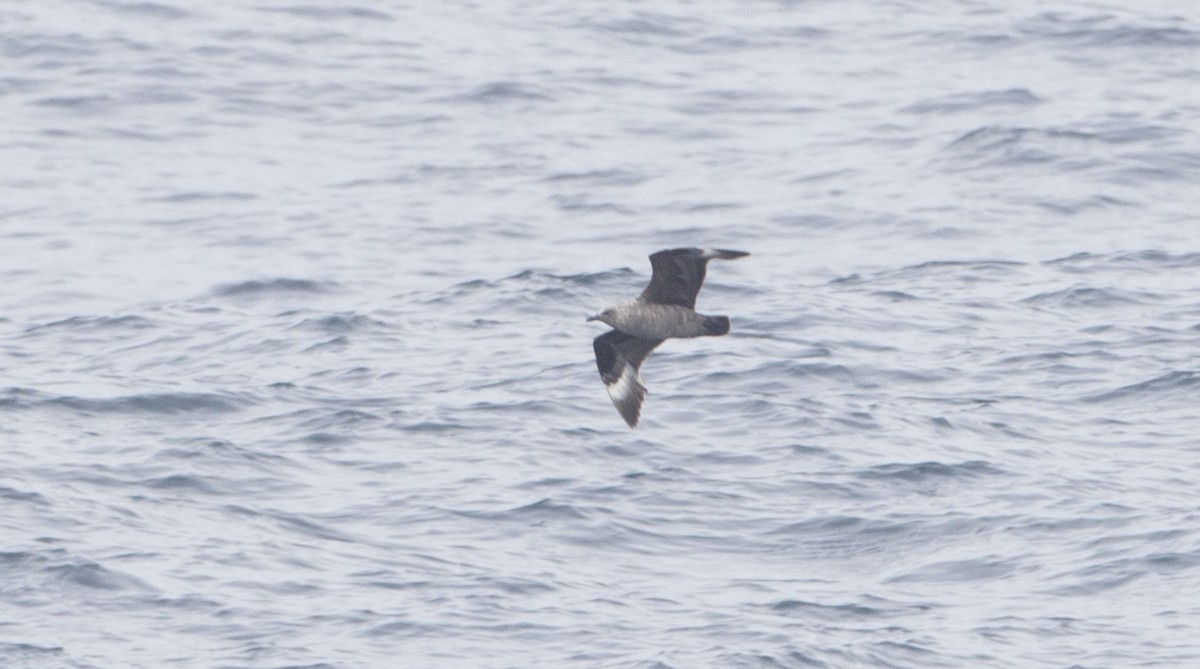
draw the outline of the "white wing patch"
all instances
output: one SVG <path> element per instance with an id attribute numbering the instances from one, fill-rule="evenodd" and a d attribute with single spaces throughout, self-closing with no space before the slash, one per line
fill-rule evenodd
<path id="1" fill-rule="evenodd" d="M 627 423 L 632 427 L 636 427 L 639 418 L 640 410 L 646 391 L 638 370 L 631 365 L 625 363 L 619 377 L 612 383 L 606 385 L 606 389 L 613 403 Z"/>

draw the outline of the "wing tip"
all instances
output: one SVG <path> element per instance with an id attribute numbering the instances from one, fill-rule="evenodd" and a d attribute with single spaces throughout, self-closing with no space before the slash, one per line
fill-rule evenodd
<path id="1" fill-rule="evenodd" d="M 611 383 L 606 383 L 606 389 L 615 408 L 628 425 L 632 428 L 636 428 L 640 415 L 640 411 L 646 391 L 637 371 L 627 366 L 618 378 Z"/>
<path id="2" fill-rule="evenodd" d="M 716 259 L 731 260 L 749 256 L 749 252 L 725 249 L 706 249 L 701 250 L 702 257 L 705 259 Z"/>

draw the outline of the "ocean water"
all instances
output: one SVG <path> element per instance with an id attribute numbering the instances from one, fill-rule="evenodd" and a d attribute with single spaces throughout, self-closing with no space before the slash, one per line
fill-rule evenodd
<path id="1" fill-rule="evenodd" d="M 1200 136 L 1200 15 L 1192 2 L 807 0 L 619 3 L 11 0 L 0 6 L 0 588 L 0 665 L 9 669 L 499 667 L 696 668 L 1107 668 L 1200 666 Z M 649 391 L 639 429 L 628 430 L 610 403 L 592 361 L 591 339 L 605 330 L 584 317 L 642 290 L 653 251 L 685 245 L 746 249 L 750 258 L 711 264 L 698 308 L 733 319 L 729 337 L 667 342 L 642 367 Z"/>

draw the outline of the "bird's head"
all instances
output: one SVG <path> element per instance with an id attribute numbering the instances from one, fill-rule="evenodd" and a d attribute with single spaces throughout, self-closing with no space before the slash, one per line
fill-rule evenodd
<path id="1" fill-rule="evenodd" d="M 585 320 L 590 321 L 599 321 L 607 324 L 611 324 L 611 318 L 613 314 L 613 309 L 606 309 L 596 315 L 590 316 Z"/>

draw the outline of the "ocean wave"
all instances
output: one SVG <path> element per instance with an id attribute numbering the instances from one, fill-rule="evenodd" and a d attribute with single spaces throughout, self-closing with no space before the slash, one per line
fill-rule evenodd
<path id="1" fill-rule="evenodd" d="M 997 106 L 1031 106 L 1044 102 L 1027 89 L 1019 88 L 1006 90 L 986 91 L 974 93 L 957 93 L 937 98 L 920 101 L 900 110 L 901 113 L 923 114 L 932 113 L 955 113 Z"/>
<path id="2" fill-rule="evenodd" d="M 544 102 L 552 100 L 552 96 L 540 90 L 536 87 L 511 81 L 497 81 L 480 85 L 471 90 L 449 98 L 445 101 L 453 101 L 483 104 L 497 104 L 517 102 Z"/>
<path id="3" fill-rule="evenodd" d="M 50 408 L 65 408 L 89 414 L 153 414 L 228 413 L 240 411 L 254 404 L 255 400 L 246 395 L 203 393 L 158 393 L 138 394 L 104 398 L 64 395 L 55 396 L 23 388 L 10 388 L 5 391 L 7 397 L 0 398 L 0 408 L 25 409 Z"/>
<path id="4" fill-rule="evenodd" d="M 308 294 L 319 294 L 328 292 L 336 286 L 332 282 L 287 278 L 275 278 L 262 280 L 250 280 L 232 284 L 227 284 L 214 289 L 213 294 L 220 297 L 251 297 L 277 295 Z"/>
<path id="5" fill-rule="evenodd" d="M 299 5 L 277 7 L 265 6 L 254 7 L 257 12 L 284 14 L 300 18 L 324 22 L 342 20 L 366 20 L 382 22 L 390 22 L 395 20 L 391 14 L 372 8 L 364 6 L 346 6 L 328 7 L 316 5 L 298 4 Z"/>
<path id="6" fill-rule="evenodd" d="M 1173 371 L 1147 380 L 1123 386 L 1113 390 L 1083 397 L 1082 401 L 1089 403 L 1131 402 L 1138 403 L 1159 403 L 1164 401 L 1189 403 L 1196 399 L 1196 390 L 1200 390 L 1200 373 L 1193 371 Z"/>
<path id="7" fill-rule="evenodd" d="M 936 583 L 974 581 L 992 581 L 1004 578 L 1021 568 L 1021 561 L 1017 559 L 1002 559 L 994 557 L 936 562 L 922 566 L 917 569 L 889 578 L 890 583 Z"/>
<path id="8" fill-rule="evenodd" d="M 63 407 L 91 414 L 169 414 L 192 413 L 229 413 L 239 411 L 252 405 L 253 401 L 245 397 L 207 393 L 158 393 L 132 395 L 109 398 L 92 398 L 76 396 L 61 396 L 43 400 L 43 404 Z"/>
<path id="9" fill-rule="evenodd" d="M 95 562 L 79 560 L 63 564 L 46 566 L 43 570 L 44 574 L 64 585 L 92 590 L 151 592 L 155 592 L 154 588 L 144 581 L 131 575 L 105 567 Z"/>
<path id="10" fill-rule="evenodd" d="M 1004 471 L 985 461 L 971 461 L 955 464 L 946 464 L 938 462 L 894 463 L 869 467 L 856 475 L 860 478 L 869 480 L 894 481 L 909 484 L 920 484 L 959 479 L 973 479 L 983 476 L 994 476 L 1005 475 Z"/>
<path id="11" fill-rule="evenodd" d="M 30 334 L 54 330 L 89 331 L 94 330 L 142 330 L 155 328 L 159 326 L 152 320 L 141 316 L 127 315 L 123 316 L 76 316 L 43 324 L 27 327 L 26 332 Z"/>
<path id="12" fill-rule="evenodd" d="M 1104 288 L 1085 286 L 1078 286 L 1069 288 L 1041 293 L 1022 299 L 1022 303 L 1045 307 L 1064 308 L 1112 308 L 1135 304 L 1144 304 L 1160 300 L 1162 296 L 1153 293 L 1139 292 L 1112 287 Z"/>

